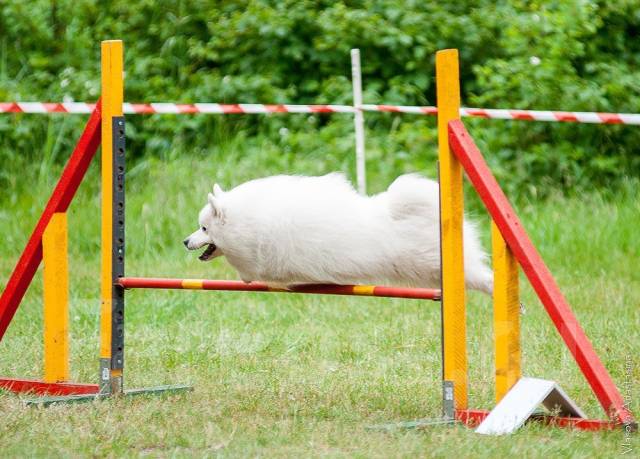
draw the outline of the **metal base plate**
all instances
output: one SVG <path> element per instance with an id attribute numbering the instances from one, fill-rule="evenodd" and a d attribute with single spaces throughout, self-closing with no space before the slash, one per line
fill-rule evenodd
<path id="1" fill-rule="evenodd" d="M 26 406 L 40 406 L 45 407 L 59 403 L 83 403 L 106 399 L 113 397 L 126 396 L 157 395 L 176 393 L 193 390 L 193 386 L 189 385 L 168 385 L 149 388 L 134 389 L 125 391 L 120 395 L 114 395 L 107 393 L 102 393 L 83 395 L 44 397 L 32 398 L 23 400 Z"/>

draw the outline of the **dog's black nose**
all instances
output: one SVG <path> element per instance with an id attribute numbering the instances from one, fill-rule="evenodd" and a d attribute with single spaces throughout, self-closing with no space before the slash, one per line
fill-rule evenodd
<path id="1" fill-rule="evenodd" d="M 189 239 L 188 238 L 184 240 L 183 243 L 185 246 L 186 247 L 188 248 Z"/>

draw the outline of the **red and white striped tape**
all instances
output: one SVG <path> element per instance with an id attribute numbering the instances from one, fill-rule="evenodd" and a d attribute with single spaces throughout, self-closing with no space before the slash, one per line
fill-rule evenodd
<path id="1" fill-rule="evenodd" d="M 126 114 L 242 114 L 299 113 L 354 113 L 357 109 L 348 105 L 303 105 L 281 104 L 228 104 L 206 103 L 185 104 L 167 103 L 123 103 L 123 111 Z M 503 109 L 461 108 L 460 113 L 461 117 L 475 117 L 491 119 L 541 121 L 552 122 L 569 122 L 584 123 L 640 125 L 640 114 L 620 113 L 551 111 Z M 56 103 L 28 102 L 0 102 L 0 113 L 62 113 L 79 114 L 90 113 L 95 104 L 74 102 Z M 432 106 L 365 105 L 358 107 L 364 111 L 388 112 L 424 115 L 437 115 L 437 108 Z"/>
<path id="2" fill-rule="evenodd" d="M 460 108 L 461 117 L 474 117 L 491 119 L 520 120 L 558 122 L 569 122 L 603 124 L 617 124 L 640 125 L 640 114 L 620 113 L 590 112 L 547 111 L 535 110 L 497 109 L 470 108 Z M 391 112 L 427 115 L 437 115 L 437 107 L 431 106 L 404 106 L 382 105 L 363 105 L 361 109 L 367 111 Z"/>
<path id="3" fill-rule="evenodd" d="M 278 104 L 228 104 L 206 103 L 185 104 L 167 103 L 123 103 L 123 113 L 128 114 L 193 114 L 197 113 L 210 114 L 258 114 L 281 113 L 352 113 L 356 110 L 352 106 L 342 105 L 300 105 Z M 91 113 L 95 105 L 91 103 L 79 103 L 75 102 L 65 103 L 18 102 L 0 103 L 0 113 L 70 113 L 74 114 Z"/>

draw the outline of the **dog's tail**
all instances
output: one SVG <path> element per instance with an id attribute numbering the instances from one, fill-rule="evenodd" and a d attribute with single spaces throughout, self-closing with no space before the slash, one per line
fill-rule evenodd
<path id="1" fill-rule="evenodd" d="M 399 177 L 390 185 L 387 191 L 389 208 L 392 218 L 397 220 L 417 216 L 437 216 L 439 207 L 439 188 L 437 182 L 423 177 L 417 174 L 407 174 Z"/>

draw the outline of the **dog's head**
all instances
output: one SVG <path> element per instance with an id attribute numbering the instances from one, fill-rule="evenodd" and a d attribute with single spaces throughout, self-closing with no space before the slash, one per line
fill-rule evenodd
<path id="1" fill-rule="evenodd" d="M 224 223 L 224 214 L 221 200 L 223 193 L 222 189 L 216 184 L 213 188 L 213 193 L 208 193 L 208 202 L 199 213 L 199 229 L 194 232 L 183 241 L 188 250 L 196 250 L 206 246 L 206 250 L 198 257 L 202 261 L 207 261 L 224 254 L 218 245 L 218 241 L 220 233 L 220 228 Z"/>

